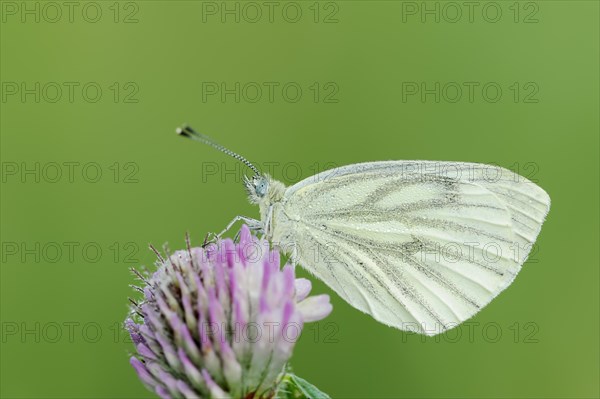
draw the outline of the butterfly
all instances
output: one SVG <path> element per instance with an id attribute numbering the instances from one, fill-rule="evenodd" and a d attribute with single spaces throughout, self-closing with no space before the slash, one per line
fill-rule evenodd
<path id="1" fill-rule="evenodd" d="M 253 230 L 263 233 L 271 243 L 289 255 L 292 260 L 323 281 L 348 303 L 384 324 L 406 331 L 435 335 L 454 327 L 473 316 L 512 283 L 532 249 L 550 207 L 550 197 L 541 187 L 521 176 L 501 167 L 476 163 L 424 161 L 385 161 L 354 164 L 329 170 L 303 180 L 289 187 L 261 172 L 249 161 L 186 125 L 176 131 L 181 135 L 209 145 L 241 161 L 255 173 L 244 181 L 250 201 L 260 207 L 260 220 L 237 216 L 219 236 L 241 219 Z"/>

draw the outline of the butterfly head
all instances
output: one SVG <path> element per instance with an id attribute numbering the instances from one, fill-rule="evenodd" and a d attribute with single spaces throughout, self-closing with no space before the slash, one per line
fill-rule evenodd
<path id="1" fill-rule="evenodd" d="M 248 193 L 249 198 L 251 203 L 258 203 L 265 198 L 269 190 L 270 180 L 271 180 L 269 176 L 265 174 L 257 174 L 250 178 L 244 176 L 244 184 Z"/>

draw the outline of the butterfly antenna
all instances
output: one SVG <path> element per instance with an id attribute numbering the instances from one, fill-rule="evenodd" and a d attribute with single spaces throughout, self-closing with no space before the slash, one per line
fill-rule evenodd
<path id="1" fill-rule="evenodd" d="M 243 163 L 251 169 L 253 170 L 256 175 L 260 175 L 260 172 L 252 163 L 242 156 L 226 148 L 212 140 L 211 138 L 203 134 L 196 131 L 189 126 L 185 125 L 181 127 L 176 129 L 177 134 L 208 145 L 234 158 Z"/>

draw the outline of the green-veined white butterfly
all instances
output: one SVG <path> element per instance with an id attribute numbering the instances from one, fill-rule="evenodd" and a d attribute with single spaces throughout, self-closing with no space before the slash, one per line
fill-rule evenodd
<path id="1" fill-rule="evenodd" d="M 293 260 L 322 280 L 347 302 L 385 324 L 404 330 L 433 335 L 446 331 L 474 315 L 511 284 L 529 254 L 549 210 L 550 199 L 547 193 L 534 183 L 504 168 L 476 163 L 421 161 L 388 161 L 353 164 L 317 174 L 289 187 L 263 174 L 245 158 L 219 145 L 206 136 L 186 126 L 176 130 L 179 134 L 212 146 L 245 163 L 256 175 L 244 181 L 251 202 L 259 205 L 261 220 L 237 216 L 221 234 L 228 230 L 237 220 L 243 220 L 253 229 L 264 233 L 271 242 L 290 255 Z"/>

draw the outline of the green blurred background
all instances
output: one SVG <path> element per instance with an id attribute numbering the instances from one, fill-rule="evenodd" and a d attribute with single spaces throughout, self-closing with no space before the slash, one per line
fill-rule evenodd
<path id="1" fill-rule="evenodd" d="M 6 398 L 150 398 L 127 361 L 131 345 L 118 326 L 127 313 L 131 267 L 154 262 L 147 243 L 181 248 L 187 230 L 198 245 L 207 231 L 219 231 L 236 213 L 256 217 L 259 211 L 247 203 L 239 178 L 244 169 L 222 154 L 176 137 L 173 129 L 185 121 L 252 160 L 288 185 L 332 165 L 391 159 L 427 159 L 497 163 L 536 180 L 552 197 L 552 208 L 538 240 L 538 249 L 512 286 L 466 325 L 439 338 L 423 338 L 385 327 L 347 305 L 321 283 L 315 283 L 314 293 L 331 292 L 335 310 L 326 321 L 306 329 L 293 357 L 295 372 L 336 398 L 547 397 L 599 397 L 599 260 L 598 256 L 599 106 L 599 5 L 598 1 L 478 2 L 397 2 L 393 1 L 279 2 L 109 1 L 62 3 L 2 1 L 1 52 L 2 263 L 1 268 L 1 397 Z"/>

